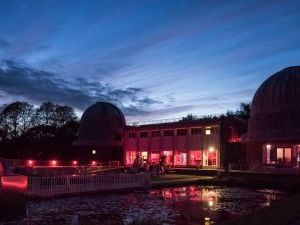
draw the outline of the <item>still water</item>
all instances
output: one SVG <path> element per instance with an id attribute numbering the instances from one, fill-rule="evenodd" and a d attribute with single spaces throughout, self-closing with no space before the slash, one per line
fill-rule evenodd
<path id="1" fill-rule="evenodd" d="M 274 202 L 284 198 L 288 195 L 279 191 L 268 189 L 255 190 L 253 189 L 210 186 L 187 186 L 185 187 L 167 188 L 158 190 L 138 191 L 130 193 L 120 194 L 95 195 L 60 198 L 27 202 L 23 213 L 11 219 L 0 218 L 0 224 L 10 224 L 39 225 L 48 224 L 52 225 L 69 224 L 80 225 L 80 218 L 85 218 L 85 224 L 103 224 L 103 218 L 110 217 L 116 217 L 124 221 L 130 221 L 136 218 L 157 218 L 165 224 L 183 225 L 184 224 L 204 224 L 204 219 L 209 217 L 211 221 L 218 222 L 233 219 L 241 215 L 250 213 L 256 209 L 269 206 Z"/>

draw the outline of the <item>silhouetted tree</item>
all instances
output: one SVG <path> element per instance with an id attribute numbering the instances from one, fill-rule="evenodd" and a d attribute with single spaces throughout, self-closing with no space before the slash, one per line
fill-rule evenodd
<path id="1" fill-rule="evenodd" d="M 250 113 L 251 103 L 240 103 L 240 105 L 239 110 L 238 108 L 235 112 L 233 111 L 227 111 L 226 116 L 235 116 L 241 118 L 245 120 L 248 120 L 250 117 Z"/>
<path id="2" fill-rule="evenodd" d="M 188 116 L 182 117 L 182 121 L 188 121 L 197 120 L 198 119 L 196 115 L 190 114 L 186 115 Z"/>
<path id="3" fill-rule="evenodd" d="M 47 126 L 52 125 L 54 124 L 55 116 L 56 105 L 51 102 L 45 102 L 41 104 L 39 108 L 37 108 L 36 113 L 37 118 L 38 122 L 39 125 L 43 125 Z"/>
<path id="4" fill-rule="evenodd" d="M 69 122 L 76 121 L 77 119 L 77 117 L 74 111 L 74 108 L 67 106 L 61 106 L 57 105 L 55 111 L 55 117 L 54 121 L 56 126 L 59 127 L 63 126 Z"/>
<path id="5" fill-rule="evenodd" d="M 35 107 L 25 102 L 13 102 L 11 104 L 0 106 L 0 156 L 12 157 L 16 157 L 20 158 L 25 157 L 34 157 L 38 159 L 47 159 L 47 157 L 56 157 L 65 158 L 71 151 L 73 141 L 78 137 L 79 124 L 78 119 L 72 107 L 55 104 L 48 102 L 43 103 L 39 106 Z"/>
<path id="6" fill-rule="evenodd" d="M 15 102 L 4 106 L 1 112 L 1 126 L 3 129 L 5 134 L 6 133 L 11 138 L 15 138 L 21 135 L 31 127 L 32 128 L 35 111 L 33 106 L 25 102 Z"/>

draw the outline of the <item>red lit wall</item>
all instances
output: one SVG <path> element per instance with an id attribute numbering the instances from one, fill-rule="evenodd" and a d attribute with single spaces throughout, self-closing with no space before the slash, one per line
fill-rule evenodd
<path id="1" fill-rule="evenodd" d="M 28 181 L 28 177 L 26 176 L 5 176 L 1 177 L 1 183 L 3 191 L 16 191 L 25 192 L 27 191 Z"/>

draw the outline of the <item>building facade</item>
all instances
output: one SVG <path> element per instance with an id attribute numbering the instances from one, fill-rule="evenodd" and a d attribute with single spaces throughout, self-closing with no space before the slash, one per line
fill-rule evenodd
<path id="1" fill-rule="evenodd" d="M 146 125 L 126 126 L 124 138 L 124 161 L 126 165 L 132 165 L 137 155 L 140 155 L 144 161 L 154 164 L 158 163 L 161 156 L 165 154 L 166 162 L 169 166 L 182 167 L 204 167 L 217 168 L 221 167 L 226 163 L 225 154 L 229 156 L 229 148 L 239 143 L 241 134 L 245 132 L 246 122 L 236 118 L 204 118 L 190 121 L 181 121 L 169 123 L 151 124 Z"/>

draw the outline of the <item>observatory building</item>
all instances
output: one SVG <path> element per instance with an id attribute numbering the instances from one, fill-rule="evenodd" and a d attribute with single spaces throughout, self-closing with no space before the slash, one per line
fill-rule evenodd
<path id="1" fill-rule="evenodd" d="M 271 76 L 263 82 L 256 92 L 252 101 L 250 117 L 248 124 L 247 145 L 247 161 L 252 163 L 261 164 L 279 167 L 299 167 L 300 147 L 300 66 L 286 68 L 278 72 Z"/>
<path id="2" fill-rule="evenodd" d="M 91 106 L 83 113 L 80 124 L 79 140 L 74 143 L 78 156 L 85 160 L 93 159 L 104 162 L 116 160 L 122 162 L 126 165 L 132 165 L 137 155 L 141 156 L 147 163 L 158 163 L 161 156 L 165 155 L 167 164 L 171 166 L 198 166 L 216 168 L 224 167 L 230 163 L 242 163 L 250 169 L 253 165 L 290 168 L 299 167 L 300 163 L 300 66 L 286 68 L 276 73 L 263 82 L 254 95 L 251 107 L 250 117 L 247 131 L 247 122 L 239 118 L 227 116 L 198 118 L 173 121 L 154 121 L 146 124 L 138 123 L 126 125 L 125 119 L 120 109 L 108 102 L 99 102 Z"/>
<path id="3" fill-rule="evenodd" d="M 123 143 L 124 129 L 126 125 L 125 119 L 123 114 L 117 107 L 110 103 L 106 102 L 98 102 L 87 109 L 83 114 L 81 118 L 80 124 L 79 137 L 78 141 L 74 142 L 76 154 L 79 159 L 90 160 L 98 160 L 103 162 L 114 161 L 123 161 Z"/>

